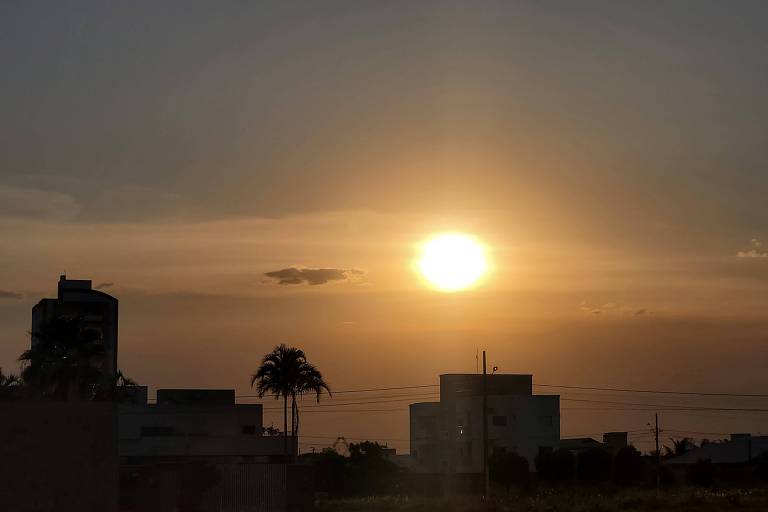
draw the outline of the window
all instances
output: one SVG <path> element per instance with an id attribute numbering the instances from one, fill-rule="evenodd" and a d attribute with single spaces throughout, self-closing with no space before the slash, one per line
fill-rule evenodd
<path id="1" fill-rule="evenodd" d="M 145 426 L 141 428 L 141 437 L 153 437 L 170 436 L 174 435 L 175 431 L 174 427 L 170 426 Z"/>
<path id="2" fill-rule="evenodd" d="M 255 425 L 243 425 L 242 428 L 242 434 L 247 435 L 255 435 L 256 433 L 256 429 Z"/>
<path id="3" fill-rule="evenodd" d="M 492 425 L 495 426 L 507 426 L 507 416 L 498 415 L 494 415 L 492 418 Z"/>

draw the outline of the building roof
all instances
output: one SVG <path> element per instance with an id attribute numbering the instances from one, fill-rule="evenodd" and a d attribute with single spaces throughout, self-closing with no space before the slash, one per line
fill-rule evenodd
<path id="1" fill-rule="evenodd" d="M 708 443 L 685 454 L 675 457 L 665 462 L 670 465 L 693 464 L 701 460 L 709 460 L 713 463 L 718 464 L 736 464 L 747 463 L 751 459 L 757 458 L 768 452 L 768 436 L 754 436 L 750 437 L 741 437 L 733 439 L 729 441 Z"/>
<path id="2" fill-rule="evenodd" d="M 584 437 L 582 438 L 571 438 L 561 439 L 559 444 L 561 449 L 562 448 L 569 450 L 584 450 L 595 447 L 598 448 L 605 446 L 602 443 L 590 437 Z"/>

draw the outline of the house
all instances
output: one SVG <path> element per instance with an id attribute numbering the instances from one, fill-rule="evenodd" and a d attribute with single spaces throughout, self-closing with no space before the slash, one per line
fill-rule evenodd
<path id="1" fill-rule="evenodd" d="M 483 374 L 446 374 L 440 376 L 440 401 L 410 404 L 410 426 L 411 464 L 414 471 L 419 473 L 464 474 L 481 474 L 483 470 L 483 417 L 482 412 Z M 518 453 L 528 459 L 531 469 L 535 468 L 534 460 L 539 451 L 557 448 L 560 438 L 559 395 L 533 395 L 532 375 L 495 374 L 486 376 L 487 404 L 488 454 L 506 451 Z"/>
<path id="2" fill-rule="evenodd" d="M 762 457 L 768 457 L 768 436 L 753 436 L 748 433 L 733 433 L 729 440 L 710 442 L 688 452 L 665 461 L 664 465 L 679 477 L 683 477 L 690 468 L 699 461 L 709 461 L 715 466 L 720 474 L 730 474 L 735 477 L 742 476 L 750 472 L 749 467 L 758 459 Z"/>

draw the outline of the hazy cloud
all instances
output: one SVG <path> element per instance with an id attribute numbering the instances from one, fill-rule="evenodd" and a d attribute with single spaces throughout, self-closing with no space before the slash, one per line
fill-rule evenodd
<path id="1" fill-rule="evenodd" d="M 94 288 L 97 290 L 102 290 L 114 286 L 114 283 L 112 282 L 104 282 L 99 284 Z"/>
<path id="2" fill-rule="evenodd" d="M 318 268 L 291 267 L 278 270 L 264 273 L 264 275 L 270 278 L 277 280 L 280 285 L 297 285 L 301 284 L 318 285 L 322 285 L 332 281 L 340 281 L 349 280 L 356 276 L 362 275 L 363 271 L 356 269 Z"/>
<path id="3" fill-rule="evenodd" d="M 768 258 L 768 251 L 763 249 L 763 244 L 758 238 L 754 238 L 750 240 L 750 249 L 737 252 L 736 256 L 739 258 Z"/>
<path id="4" fill-rule="evenodd" d="M 61 193 L 32 188 L 14 187 L 0 184 L 0 217 L 66 220 L 75 216 L 81 208 L 72 196 Z"/>
<path id="5" fill-rule="evenodd" d="M 21 293 L 10 291 L 4 290 L 0 290 L 0 299 L 10 299 L 19 300 L 23 298 L 23 296 Z"/>
<path id="6" fill-rule="evenodd" d="M 582 301 L 579 306 L 579 307 L 583 312 L 594 315 L 611 314 L 626 315 L 639 316 L 651 313 L 648 309 L 635 307 L 613 302 L 609 302 L 598 305 L 591 305 L 586 301 Z"/>

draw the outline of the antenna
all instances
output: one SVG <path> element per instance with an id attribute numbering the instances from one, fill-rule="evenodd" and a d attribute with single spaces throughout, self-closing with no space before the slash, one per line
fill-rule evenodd
<path id="1" fill-rule="evenodd" d="M 479 350 L 477 344 L 476 346 L 476 352 L 475 356 L 476 360 L 476 373 L 479 373 Z"/>

